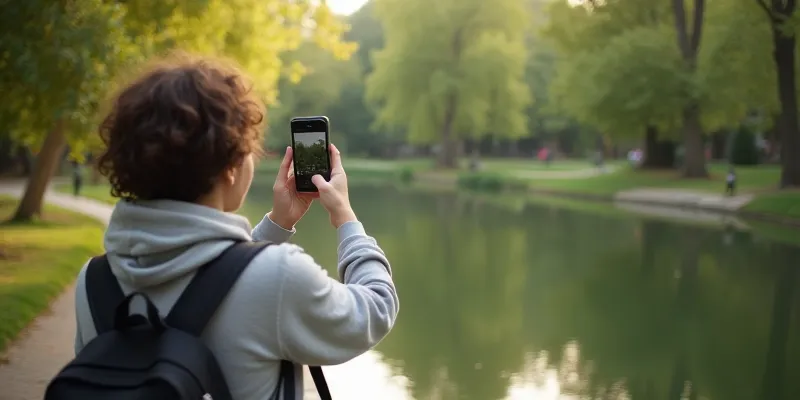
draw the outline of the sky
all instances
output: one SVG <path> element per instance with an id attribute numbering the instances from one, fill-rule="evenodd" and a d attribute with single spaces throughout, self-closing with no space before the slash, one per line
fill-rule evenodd
<path id="1" fill-rule="evenodd" d="M 361 6 L 367 2 L 367 0 L 326 0 L 329 7 L 334 13 L 342 15 L 348 15 L 358 10 Z"/>
<path id="2" fill-rule="evenodd" d="M 307 132 L 303 133 L 294 133 L 294 140 L 296 143 L 299 142 L 309 146 L 314 144 L 321 139 L 324 140 L 325 136 L 324 132 Z"/>

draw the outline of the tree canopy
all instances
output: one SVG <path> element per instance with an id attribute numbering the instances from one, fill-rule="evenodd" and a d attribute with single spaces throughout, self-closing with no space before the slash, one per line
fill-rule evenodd
<path id="1" fill-rule="evenodd" d="M 530 101 L 530 93 L 523 80 L 526 57 L 525 32 L 528 10 L 523 0 L 503 0 L 491 2 L 476 0 L 448 0 L 432 3 L 421 0 L 375 0 L 377 15 L 384 29 L 385 46 L 374 54 L 375 69 L 367 80 L 367 98 L 379 107 L 377 126 L 388 129 L 398 127 L 407 128 L 409 142 L 415 143 L 433 143 L 444 139 L 442 152 L 448 153 L 456 137 L 476 137 L 489 134 L 511 137 L 521 137 L 527 132 L 527 117 L 524 112 Z"/>
<path id="2" fill-rule="evenodd" d="M 763 45 L 769 34 L 767 27 L 759 21 L 752 4 L 734 1 L 713 2 L 708 5 L 705 23 L 707 27 L 700 52 L 696 71 L 690 74 L 682 67 L 668 6 L 635 2 L 609 1 L 598 7 L 575 7 L 563 0 L 552 5 L 550 23 L 542 33 L 555 43 L 560 52 L 559 71 L 551 87 L 552 93 L 562 110 L 585 123 L 618 137 L 630 137 L 643 133 L 646 126 L 655 125 L 674 138 L 687 93 L 701 104 L 703 127 L 706 133 L 737 126 L 751 109 L 774 110 L 776 105 L 771 96 L 774 79 L 769 67 L 769 48 Z"/>
<path id="3" fill-rule="evenodd" d="M 106 102 L 111 89 L 137 70 L 143 61 L 174 49 L 200 54 L 233 59 L 253 78 L 254 86 L 268 104 L 274 103 L 278 93 L 278 83 L 281 75 L 297 82 L 307 70 L 298 60 L 287 64 L 281 59 L 284 54 L 299 47 L 305 41 L 311 41 L 340 59 L 347 59 L 356 48 L 356 44 L 340 40 L 348 27 L 323 4 L 309 0 L 134 0 L 128 1 L 74 0 L 63 2 L 33 0 L 22 2 L 2 2 L 3 13 L 0 17 L 0 41 L 4 50 L 0 57 L 0 81 L 6 99 L 0 110 L 1 135 L 9 135 L 14 141 L 36 148 L 43 147 L 17 217 L 25 220 L 40 211 L 43 192 L 47 182 L 57 166 L 57 160 L 66 141 L 74 152 L 82 153 L 99 110 Z"/>

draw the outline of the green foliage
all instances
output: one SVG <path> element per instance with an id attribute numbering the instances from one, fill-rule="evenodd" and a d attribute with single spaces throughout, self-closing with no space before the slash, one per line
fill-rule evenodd
<path id="1" fill-rule="evenodd" d="M 56 121 L 66 121 L 70 145 L 73 150 L 79 150 L 87 144 L 87 138 L 97 121 L 95 117 L 99 106 L 105 104 L 109 91 L 146 59 L 173 49 L 233 59 L 252 76 L 255 88 L 270 105 L 277 96 L 279 78 L 283 75 L 296 82 L 306 71 L 300 62 L 283 63 L 282 54 L 297 48 L 305 36 L 338 59 L 346 59 L 355 49 L 355 44 L 340 41 L 347 26 L 334 16 L 324 4 L 309 0 L 135 0 L 120 2 L 97 0 L 75 0 L 66 2 L 32 1 L 3 2 L 3 11 L 0 15 L 0 41 L 4 50 L 0 55 L 0 82 L 5 101 L 0 110 L 0 122 L 6 128 L 0 134 L 9 134 L 17 142 L 37 147 Z"/>
<path id="2" fill-rule="evenodd" d="M 100 0 L 77 0 L 68 2 L 26 1 L 4 5 L 0 18 L 0 41 L 4 50 L 0 55 L 0 84 L 5 98 L 0 110 L 0 122 L 6 128 L 0 134 L 10 134 L 14 141 L 36 148 L 41 145 L 45 133 L 59 120 L 64 121 L 72 143 L 79 142 L 90 129 L 93 115 L 115 73 L 128 62 L 135 58 L 130 41 L 122 27 L 125 10 L 121 5 Z"/>
<path id="3" fill-rule="evenodd" d="M 321 139 L 310 145 L 308 145 L 300 141 L 296 142 L 294 148 L 295 172 L 298 176 L 319 174 L 328 170 L 328 151 L 326 147 L 324 139 Z"/>
<path id="4" fill-rule="evenodd" d="M 270 133 L 267 137 L 267 147 L 274 149 L 282 148 L 289 144 L 289 120 L 295 116 L 330 115 L 328 110 L 341 100 L 343 90 L 359 83 L 361 73 L 356 59 L 339 60 L 334 55 L 311 42 L 305 42 L 297 49 L 286 54 L 284 58 L 287 63 L 304 65 L 304 76 L 297 82 L 293 82 L 292 76 L 285 76 L 278 83 L 280 95 L 278 101 L 269 108 L 269 129 Z M 338 120 L 332 118 L 333 139 L 341 149 L 344 145 L 339 138 L 341 127 Z"/>
<path id="5" fill-rule="evenodd" d="M 573 6 L 565 0 L 559 0 L 549 7 L 550 19 L 542 33 L 552 42 L 559 53 L 556 77 L 551 86 L 551 94 L 560 111 L 617 138 L 640 136 L 648 124 L 658 127 L 662 138 L 676 135 L 682 109 L 687 101 L 697 101 L 703 113 L 702 120 L 706 132 L 738 125 L 749 109 L 775 110 L 773 89 L 775 80 L 770 67 L 770 47 L 764 45 L 769 39 L 769 26 L 759 14 L 755 3 L 729 0 L 708 2 L 703 38 L 696 71 L 691 74 L 684 68 L 675 43 L 674 22 L 668 2 L 626 2 L 618 0 L 585 3 L 593 6 Z"/>
<path id="6" fill-rule="evenodd" d="M 287 78 L 281 79 L 279 101 L 270 111 L 270 126 L 272 134 L 268 136 L 268 146 L 275 149 L 288 144 L 288 120 L 294 115 L 326 115 L 330 118 L 333 130 L 332 139 L 339 149 L 350 154 L 378 156 L 397 141 L 398 132 L 386 130 L 371 130 L 374 120 L 374 111 L 364 103 L 364 81 L 366 74 L 373 70 L 370 58 L 370 53 L 383 45 L 383 33 L 379 22 L 373 15 L 374 3 L 370 2 L 345 20 L 352 28 L 343 35 L 345 40 L 357 43 L 358 48 L 353 58 L 347 61 L 338 60 L 311 43 L 304 44 L 296 51 L 288 54 L 287 59 L 299 61 L 308 67 L 305 77 L 298 83 Z"/>
<path id="7" fill-rule="evenodd" d="M 737 127 L 750 110 L 761 110 L 766 117 L 764 129 L 773 124 L 772 118 L 778 110 L 775 68 L 772 60 L 771 31 L 762 11 L 755 1 L 741 1 L 727 0 L 719 3 L 711 1 L 708 6 L 702 49 L 699 60 L 699 67 L 695 79 L 703 113 L 703 123 L 708 132 L 719 129 Z"/>
<path id="8" fill-rule="evenodd" d="M 410 167 L 405 167 L 401 169 L 400 170 L 398 176 L 400 182 L 406 184 L 411 183 L 414 179 L 414 169 Z"/>
<path id="9" fill-rule="evenodd" d="M 734 134 L 731 146 L 731 163 L 735 165 L 757 165 L 759 162 L 759 152 L 756 143 L 756 137 L 751 131 L 745 127 L 742 127 Z"/>
<path id="10" fill-rule="evenodd" d="M 647 124 L 653 124 L 666 129 L 676 126 L 682 101 L 680 95 L 686 88 L 688 79 L 680 73 L 680 62 L 672 40 L 666 33 L 667 27 L 662 26 L 657 28 L 643 27 L 631 29 L 611 38 L 602 49 L 582 52 L 562 62 L 559 72 L 551 87 L 552 95 L 565 112 L 572 114 L 580 121 L 617 137 L 639 135 Z"/>
<path id="11" fill-rule="evenodd" d="M 445 0 L 432 3 L 422 0 L 376 0 L 376 14 L 383 24 L 386 46 L 374 55 L 375 69 L 367 80 L 367 99 L 379 107 L 377 127 L 391 130 L 399 127 L 408 129 L 408 140 L 414 143 L 436 143 L 445 123 L 446 115 L 454 115 L 455 131 L 458 135 L 474 137 L 489 134 L 507 137 L 520 137 L 527 132 L 527 118 L 523 111 L 530 101 L 530 94 L 523 82 L 526 50 L 524 41 L 525 25 L 529 15 L 523 0 L 501 0 L 490 2 L 479 0 Z"/>

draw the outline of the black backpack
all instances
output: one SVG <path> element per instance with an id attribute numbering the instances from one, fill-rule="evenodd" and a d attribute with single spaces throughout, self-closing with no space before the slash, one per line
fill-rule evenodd
<path id="1" fill-rule="evenodd" d="M 161 319 L 157 309 L 146 294 L 135 292 L 125 297 L 105 255 L 93 258 L 88 265 L 85 278 L 89 305 L 98 334 L 48 385 L 44 400 L 183 400 L 232 400 L 230 392 L 214 355 L 200 340 L 201 333 L 238 278 L 254 257 L 270 244 L 263 242 L 241 242 L 231 246 L 218 257 L 199 269 L 166 318 Z M 279 382 L 270 399 L 279 399 L 282 392 L 284 400 L 296 400 L 294 365 L 284 359 L 281 363 Z M 331 395 L 320 367 L 308 367 L 322 400 L 331 400 Z M 144 298 L 147 308 L 147 315 L 130 315 L 129 304 L 136 297 Z"/>

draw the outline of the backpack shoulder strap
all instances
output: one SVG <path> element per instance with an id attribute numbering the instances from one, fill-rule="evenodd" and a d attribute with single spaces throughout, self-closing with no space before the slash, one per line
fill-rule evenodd
<path id="1" fill-rule="evenodd" d="M 113 330 L 115 312 L 118 305 L 125 299 L 125 295 L 121 288 L 118 281 L 112 271 L 106 255 L 91 258 L 85 274 L 85 284 L 90 311 L 96 330 L 98 335 Z"/>
<path id="2" fill-rule="evenodd" d="M 333 400 L 323 372 L 320 366 L 308 366 L 309 370 L 316 388 L 321 400 Z"/>
<path id="3" fill-rule="evenodd" d="M 199 337 L 241 274 L 247 267 L 253 258 L 272 243 L 266 242 L 247 242 L 237 242 L 221 253 L 222 254 L 199 269 L 195 276 L 181 295 L 165 319 L 167 325 Z"/>

